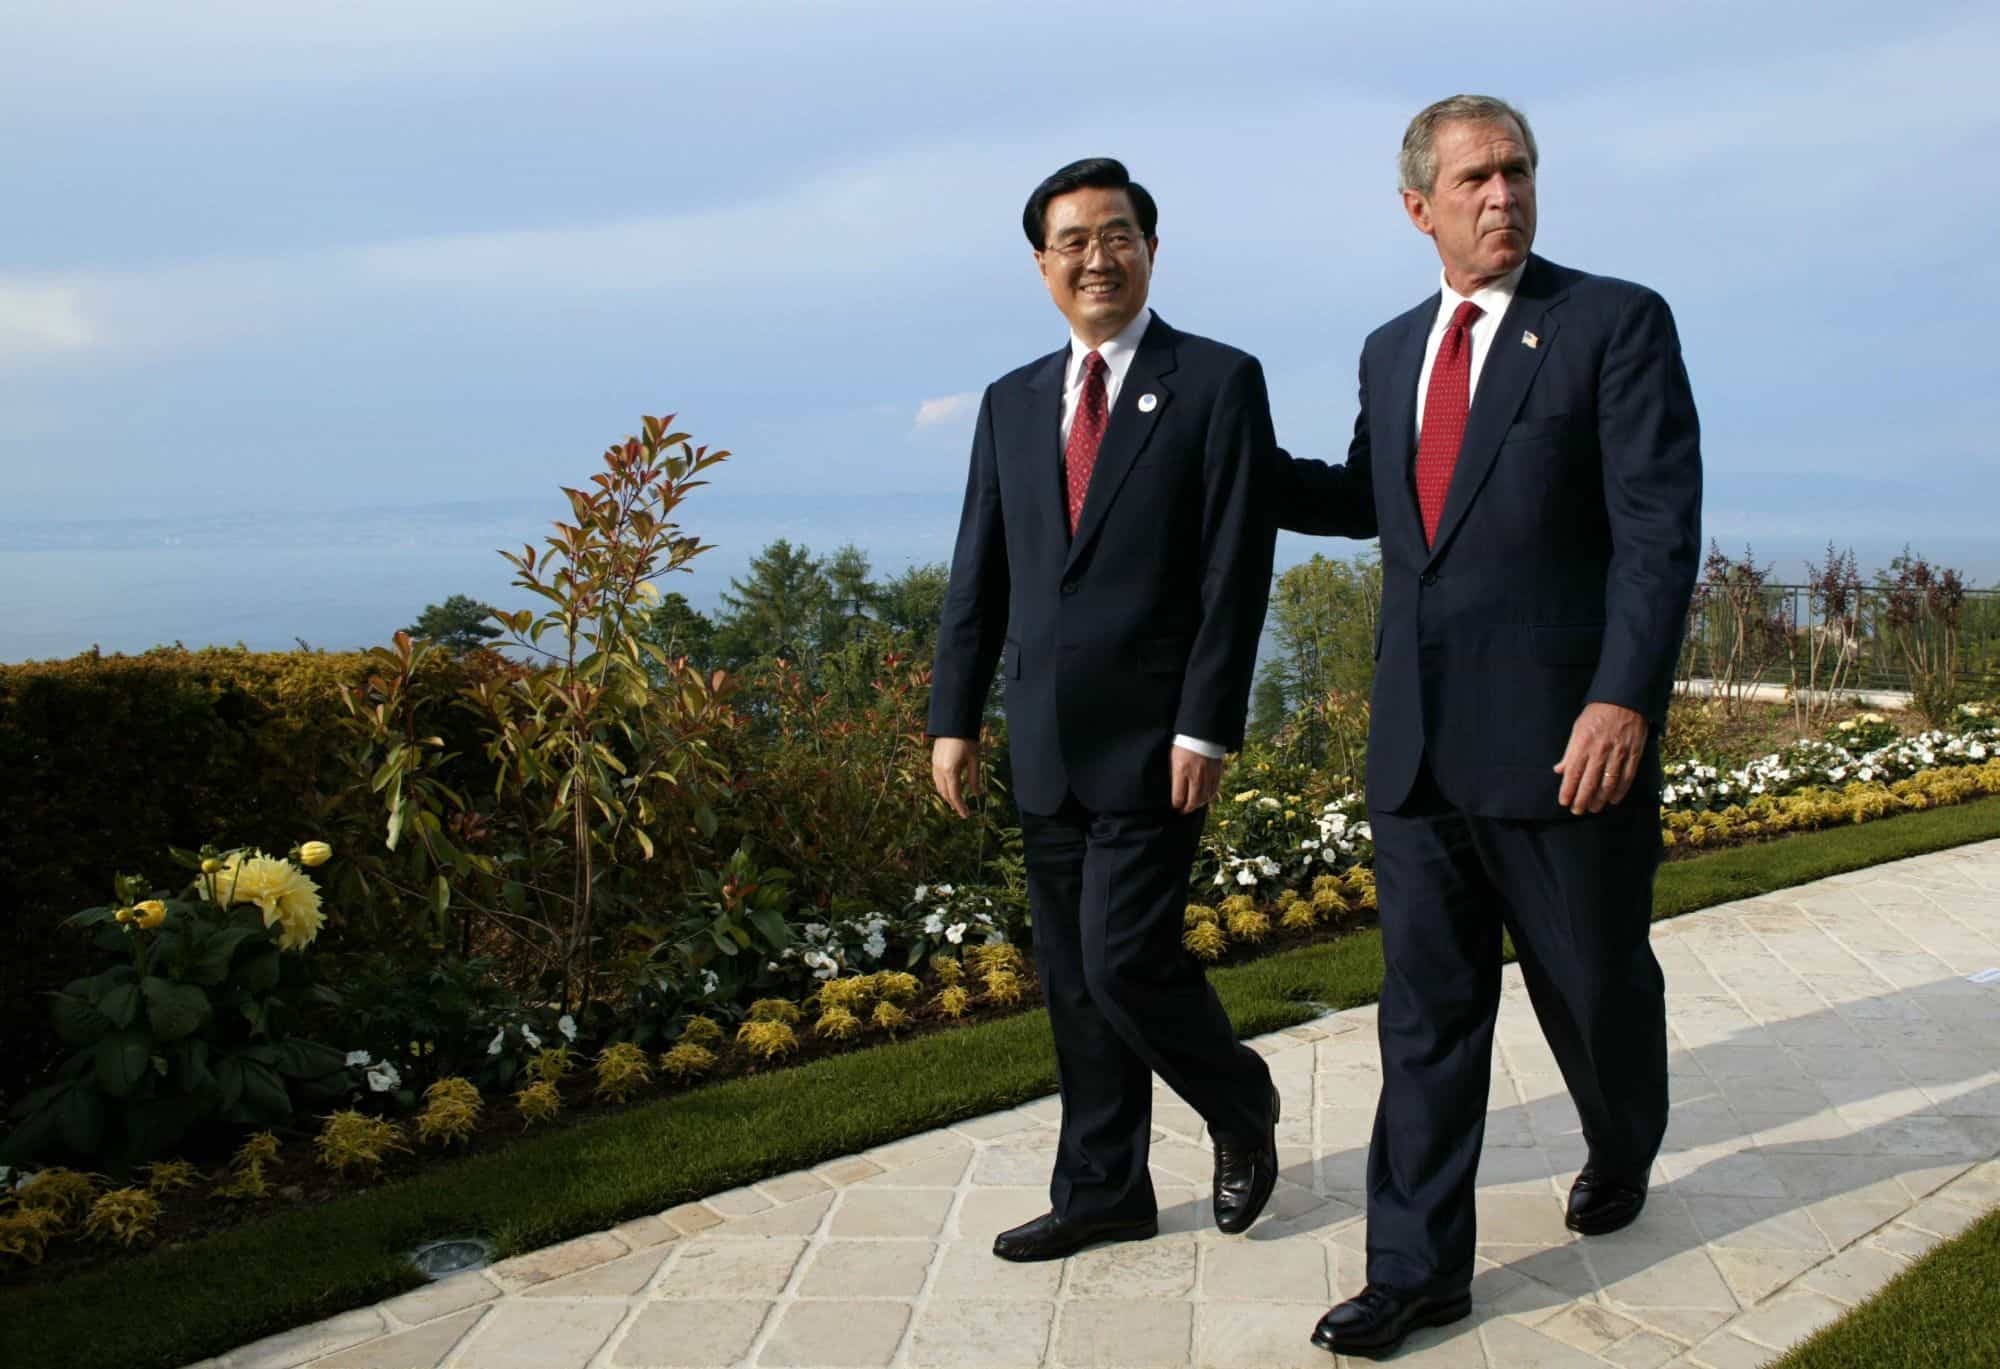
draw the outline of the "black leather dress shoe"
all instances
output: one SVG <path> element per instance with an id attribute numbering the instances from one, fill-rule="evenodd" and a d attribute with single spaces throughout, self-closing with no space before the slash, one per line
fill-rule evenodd
<path id="1" fill-rule="evenodd" d="M 1566 1219 L 1567 1229 L 1586 1236 L 1607 1234 L 1628 1226 L 1641 1213 L 1647 1197 L 1647 1185 L 1644 1178 L 1635 1183 L 1586 1166 L 1575 1181 L 1568 1197 Z"/>
<path id="2" fill-rule="evenodd" d="M 1446 1325 L 1468 1316 L 1472 1307 L 1469 1290 L 1447 1295 L 1420 1294 L 1370 1283 L 1359 1295 L 1333 1307 L 1321 1318 L 1311 1338 L 1314 1345 L 1333 1353 L 1371 1359 L 1383 1358 L 1393 1353 L 1411 1331 L 1425 1327 Z"/>
<path id="3" fill-rule="evenodd" d="M 1271 1090 L 1269 1126 L 1262 1134 L 1247 1138 L 1214 1138 L 1215 1161 L 1212 1194 L 1216 1225 L 1225 1233 L 1236 1234 L 1247 1230 L 1262 1212 L 1274 1189 L 1278 1171 L 1275 1131 L 1280 1111 L 1279 1095 L 1274 1085 Z"/>
<path id="4" fill-rule="evenodd" d="M 995 1236 L 993 1252 L 997 1257 L 1015 1262 L 1028 1262 L 1061 1259 L 1095 1243 L 1146 1239 L 1158 1234 L 1158 1218 L 1087 1221 L 1065 1221 L 1049 1213 Z"/>

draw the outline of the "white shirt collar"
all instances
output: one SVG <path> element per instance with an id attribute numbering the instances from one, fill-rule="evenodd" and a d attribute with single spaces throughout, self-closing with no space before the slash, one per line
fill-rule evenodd
<path id="1" fill-rule="evenodd" d="M 1439 317 L 1448 320 L 1461 301 L 1469 300 L 1482 310 L 1481 318 L 1497 321 L 1505 312 L 1514 297 L 1527 264 L 1525 257 L 1522 263 L 1504 276 L 1482 287 L 1469 296 L 1461 295 L 1447 282 L 1442 267 L 1440 271 L 1440 285 L 1441 293 Z"/>
<path id="2" fill-rule="evenodd" d="M 1106 363 L 1112 385 L 1121 382 L 1135 355 L 1140 341 L 1154 316 L 1150 306 L 1145 306 L 1117 335 L 1094 348 L 1072 334 L 1065 386 L 1066 390 L 1075 388 L 1083 379 L 1083 361 L 1090 351 L 1096 350 Z"/>

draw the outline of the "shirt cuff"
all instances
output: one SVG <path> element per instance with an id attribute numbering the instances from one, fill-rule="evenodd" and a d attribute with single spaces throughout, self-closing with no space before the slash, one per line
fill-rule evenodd
<path id="1" fill-rule="evenodd" d="M 1226 754 L 1226 749 L 1219 745 L 1180 734 L 1175 734 L 1172 745 L 1189 751 L 1211 760 L 1222 759 Z"/>

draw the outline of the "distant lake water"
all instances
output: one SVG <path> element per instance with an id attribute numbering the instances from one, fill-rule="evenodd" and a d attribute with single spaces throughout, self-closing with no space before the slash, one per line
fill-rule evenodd
<path id="1" fill-rule="evenodd" d="M 511 570 L 496 550 L 539 540 L 563 507 L 558 499 L 511 499 L 394 509 L 359 509 L 307 518 L 217 514 L 57 523 L 0 522 L 0 661 L 61 658 L 93 647 L 127 654 L 174 642 L 288 649 L 301 638 L 314 647 L 343 648 L 380 644 L 432 604 L 458 592 L 508 607 L 528 601 L 510 586 Z M 949 561 L 960 497 L 946 492 L 883 495 L 727 494 L 704 490 L 687 504 L 688 526 L 716 548 L 695 561 L 695 570 L 662 583 L 709 611 L 758 551 L 779 537 L 824 554 L 850 541 L 868 553 L 878 576 L 892 575 L 914 564 Z M 1916 534 L 1840 539 L 1854 545 L 1866 572 L 1884 564 L 1910 539 L 1936 563 L 1954 565 L 1981 586 L 2000 581 L 2000 547 L 1994 540 L 1925 539 Z M 1746 536 L 1782 579 L 1797 578 L 1826 541 L 1790 530 L 1762 537 L 1734 523 L 1720 535 L 1726 550 L 1739 555 Z M 1316 552 L 1352 555 L 1357 543 L 1281 537 L 1279 565 L 1290 565 Z"/>

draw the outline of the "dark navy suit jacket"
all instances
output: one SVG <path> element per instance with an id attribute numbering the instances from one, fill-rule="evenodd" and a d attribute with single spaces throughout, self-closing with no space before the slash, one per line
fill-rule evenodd
<path id="1" fill-rule="evenodd" d="M 1532 255 L 1480 374 L 1435 541 L 1426 547 L 1414 491 L 1416 385 L 1440 298 L 1436 294 L 1367 337 L 1360 364 L 1360 412 L 1345 466 L 1292 460 L 1281 478 L 1279 523 L 1297 531 L 1380 537 L 1384 585 L 1371 722 L 1368 783 L 1370 805 L 1393 810 L 1405 801 L 1426 758 L 1439 789 L 1458 807 L 1487 817 L 1558 819 L 1556 764 L 1585 702 L 1617 703 L 1646 715 L 1656 740 L 1664 722 L 1698 559 L 1701 476 L 1697 417 L 1671 312 L 1658 294 L 1632 283 L 1576 272 Z"/>
<path id="2" fill-rule="evenodd" d="M 1242 740 L 1255 653 L 1268 596 L 1275 533 L 1266 514 L 1275 445 L 1264 378 L 1255 358 L 1217 342 L 1179 332 L 1155 316 L 1144 334 L 1112 410 L 1073 540 L 1066 525 L 1060 423 L 1068 346 L 992 383 L 981 404 L 933 674 L 928 731 L 934 736 L 977 737 L 987 690 L 1004 647 L 1005 702 L 1017 802 L 1028 813 L 1053 814 L 1069 794 L 1098 812 L 1161 809 L 1170 805 L 1169 750 L 1176 733 L 1235 748 Z"/>

